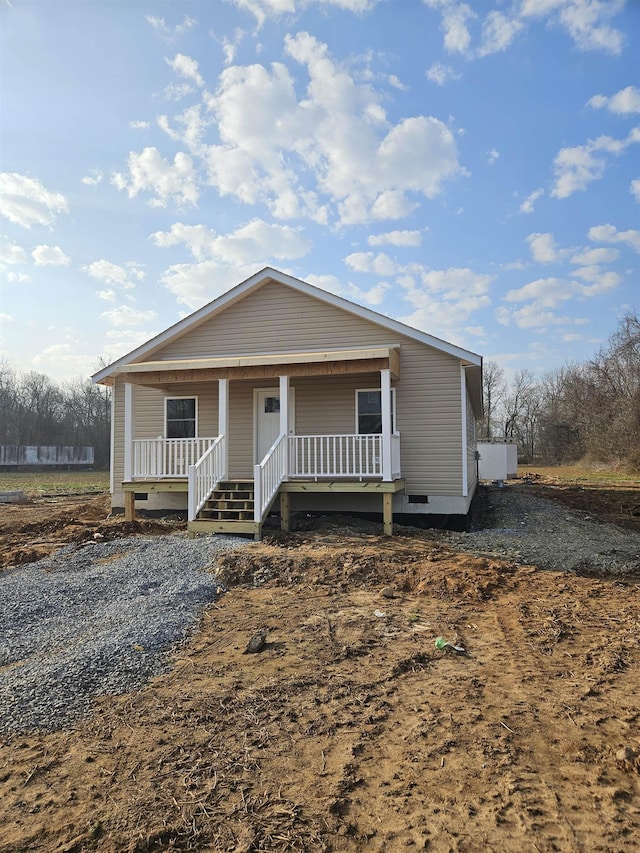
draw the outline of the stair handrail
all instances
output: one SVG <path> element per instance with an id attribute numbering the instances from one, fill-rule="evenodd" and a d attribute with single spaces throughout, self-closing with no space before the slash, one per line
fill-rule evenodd
<path id="1" fill-rule="evenodd" d="M 215 488 L 226 476 L 225 466 L 226 462 L 225 443 L 227 438 L 223 435 L 219 435 L 196 463 L 188 468 L 188 521 L 195 521 L 198 514 Z"/>
<path id="2" fill-rule="evenodd" d="M 269 507 L 281 484 L 287 478 L 288 448 L 288 438 L 286 433 L 281 433 L 274 442 L 265 455 L 262 461 L 254 466 L 254 519 L 255 523 L 261 523 L 265 514 Z"/>

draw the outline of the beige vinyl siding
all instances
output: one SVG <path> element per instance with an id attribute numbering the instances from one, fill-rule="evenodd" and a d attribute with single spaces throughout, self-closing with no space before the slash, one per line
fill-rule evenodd
<path id="1" fill-rule="evenodd" d="M 467 420 L 467 484 L 468 494 L 472 495 L 477 484 L 477 461 L 476 457 L 477 447 L 476 426 L 475 417 L 468 392 L 466 396 Z"/>
<path id="2" fill-rule="evenodd" d="M 400 379 L 393 384 L 396 388 L 396 428 L 401 434 L 401 464 L 408 494 L 456 496 L 462 494 L 462 427 L 459 359 L 278 283 L 269 283 L 153 354 L 151 360 L 347 348 L 396 345 L 400 347 Z M 298 434 L 355 432 L 355 389 L 379 386 L 380 374 L 362 375 L 291 379 L 295 391 L 295 426 Z M 254 387 L 278 387 L 276 375 L 271 381 L 229 381 L 229 463 L 231 476 L 252 477 L 254 459 Z M 136 411 L 134 438 L 164 436 L 164 409 L 161 392 L 136 386 L 134 392 Z M 175 386 L 167 396 L 199 396 L 199 435 L 217 435 L 217 383 Z M 122 458 L 123 415 L 116 405 L 116 462 Z M 116 484 L 122 479 L 122 462 L 115 473 Z"/>
<path id="3" fill-rule="evenodd" d="M 166 436 L 165 411 L 165 398 L 192 397 L 197 398 L 197 435 L 201 437 L 215 437 L 218 433 L 218 390 L 217 383 L 177 384 L 168 392 L 141 386 L 134 386 L 134 438 L 139 439 L 162 437 Z"/>

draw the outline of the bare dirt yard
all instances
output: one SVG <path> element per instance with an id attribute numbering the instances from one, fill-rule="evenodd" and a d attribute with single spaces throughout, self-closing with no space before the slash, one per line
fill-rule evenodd
<path id="1" fill-rule="evenodd" d="M 556 513 L 577 513 L 596 527 L 606 520 L 638 538 L 638 562 L 615 574 L 543 568 L 490 554 L 461 552 L 445 533 L 401 528 L 393 539 L 380 536 L 376 525 L 358 522 L 345 529 L 326 519 L 302 524 L 289 537 L 278 533 L 220 559 L 214 569 L 228 591 L 206 611 L 199 631 L 175 652 L 172 669 L 133 694 L 98 698 L 93 715 L 72 729 L 0 736 L 0 849 L 3 853 L 195 851 L 406 851 L 636 851 L 640 840 L 640 535 L 640 485 L 613 486 L 539 478 L 502 489 L 500 499 L 507 502 L 510 492 L 553 499 Z M 66 543 L 180 529 L 180 522 L 110 520 L 103 496 L 0 508 L 0 549 L 4 568 L 30 562 Z M 260 629 L 268 629 L 264 649 L 246 654 L 247 641 Z M 438 636 L 465 649 L 435 648 Z"/>

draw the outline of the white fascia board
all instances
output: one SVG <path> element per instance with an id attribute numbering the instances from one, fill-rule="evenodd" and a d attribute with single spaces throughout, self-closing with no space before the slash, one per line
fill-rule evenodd
<path id="1" fill-rule="evenodd" d="M 272 268 L 266 267 L 166 330 L 92 376 L 92 383 L 98 383 L 111 376 L 117 368 L 143 358 L 185 332 L 219 313 L 270 279 L 371 322 L 457 358 L 466 364 L 480 366 L 482 362 L 481 356 L 434 337 L 334 294 L 329 293 L 306 282 Z"/>

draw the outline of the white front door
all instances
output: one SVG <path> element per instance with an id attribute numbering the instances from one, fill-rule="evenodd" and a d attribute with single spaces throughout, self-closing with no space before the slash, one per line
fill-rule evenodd
<path id="1" fill-rule="evenodd" d="M 280 393 L 278 388 L 271 389 L 257 389 L 255 395 L 255 463 L 260 463 L 279 435 L 280 419 Z M 294 389 L 290 388 L 289 393 L 289 434 L 293 433 L 294 415 Z"/>

